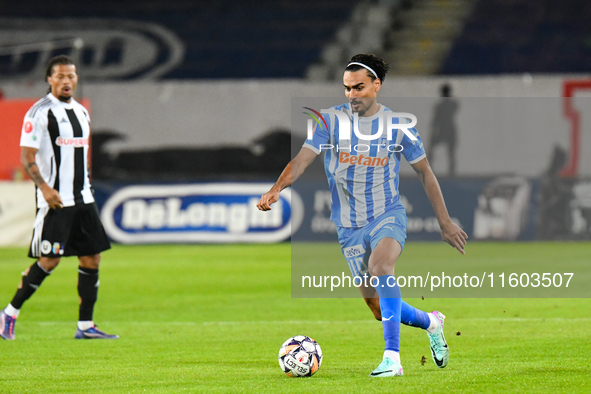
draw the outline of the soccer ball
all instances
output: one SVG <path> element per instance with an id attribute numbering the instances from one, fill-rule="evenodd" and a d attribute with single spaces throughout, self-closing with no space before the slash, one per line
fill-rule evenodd
<path id="1" fill-rule="evenodd" d="M 322 351 L 318 343 L 311 338 L 303 335 L 299 335 L 290 338 L 284 342 L 279 351 L 278 360 L 281 368 L 289 377 L 308 377 L 317 372 L 322 362 Z"/>

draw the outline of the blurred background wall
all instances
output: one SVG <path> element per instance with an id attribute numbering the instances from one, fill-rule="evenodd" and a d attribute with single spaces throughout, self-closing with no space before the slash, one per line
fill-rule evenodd
<path id="1" fill-rule="evenodd" d="M 305 139 L 305 121 L 293 115 L 295 98 L 345 100 L 341 84 L 342 72 L 349 58 L 356 53 L 376 53 L 392 65 L 380 95 L 389 107 L 417 114 L 419 130 L 443 188 L 452 216 L 477 239 L 589 239 L 591 235 L 591 78 L 591 6 L 578 0 L 486 0 L 248 1 L 87 1 L 82 4 L 33 1 L 0 2 L 0 7 L 0 131 L 6 143 L 0 145 L 0 174 L 5 188 L 0 188 L 0 244 L 27 244 L 29 234 L 12 237 L 15 209 L 24 212 L 20 223 L 33 220 L 34 206 L 21 182 L 27 182 L 18 160 L 18 143 L 24 111 L 47 90 L 43 78 L 48 60 L 57 53 L 71 55 L 77 63 L 80 77 L 78 96 L 92 112 L 93 185 L 111 236 L 117 242 L 273 242 L 290 237 L 284 228 L 291 227 L 295 240 L 334 240 L 321 159 L 317 160 L 291 194 L 280 201 L 281 211 L 273 220 L 259 215 L 251 202 L 274 181 Z M 409 239 L 437 240 L 437 224 L 409 165 L 402 166 L 401 193 L 409 215 Z M 444 142 L 435 138 L 437 103 L 454 101 L 457 109 L 451 116 L 456 131 L 453 158 Z M 187 186 L 170 194 L 170 184 Z M 443 85 L 449 86 L 448 98 L 441 98 Z"/>

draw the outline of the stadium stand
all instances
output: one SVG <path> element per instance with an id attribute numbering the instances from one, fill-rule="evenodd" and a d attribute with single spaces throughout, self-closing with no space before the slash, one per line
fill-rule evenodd
<path id="1" fill-rule="evenodd" d="M 575 73 L 581 72 L 588 73 L 591 69 L 591 3 L 574 0 L 480 0 L 467 20 L 460 37 L 456 41 L 440 72 L 442 74 L 471 74 L 528 73 L 548 73 L 552 72 Z"/>
<path id="2" fill-rule="evenodd" d="M 447 56 L 455 39 L 462 29 L 465 18 L 469 15 L 475 0 L 424 0 L 410 3 L 397 12 L 393 27 L 386 35 L 384 56 L 391 66 L 390 74 L 403 75 L 428 75 L 436 73 Z"/>
<path id="3" fill-rule="evenodd" d="M 448 53 L 456 37 L 462 29 L 464 19 L 470 12 L 475 0 L 381 0 L 373 2 L 367 1 L 358 3 L 347 22 L 340 27 L 334 39 L 324 47 L 317 62 L 310 66 L 306 75 L 310 80 L 335 80 L 341 77 L 343 63 L 355 53 L 373 53 L 383 56 L 391 65 L 390 75 L 428 75 L 437 72 Z"/>
<path id="4" fill-rule="evenodd" d="M 357 2 L 348 20 L 339 27 L 333 39 L 324 46 L 316 62 L 310 65 L 306 73 L 307 79 L 319 81 L 340 79 L 342 72 L 342 65 L 356 53 L 370 53 L 381 54 L 387 45 L 386 40 L 388 33 L 397 22 L 396 16 L 401 12 L 402 8 L 410 6 L 411 0 L 381 0 L 379 1 L 365 1 Z"/>
<path id="5" fill-rule="evenodd" d="M 185 45 L 185 57 L 180 65 L 166 74 L 164 78 L 302 78 L 307 68 L 318 56 L 323 45 L 333 37 L 337 29 L 347 20 L 356 1 L 352 0 L 332 0 L 319 2 L 315 0 L 288 1 L 254 0 L 247 2 L 224 0 L 210 2 L 183 0 L 179 1 L 147 0 L 113 1 L 89 0 L 77 6 L 64 2 L 10 2 L 2 0 L 0 4 L 0 18 L 81 18 L 120 19 L 159 23 L 175 33 Z M 107 62 L 117 62 L 121 52 L 115 41 L 110 48 L 106 58 Z M 35 54 L 26 54 L 19 67 L 31 67 L 35 60 Z M 8 55 L 0 56 L 0 74 L 6 74 L 9 70 L 5 66 L 10 60 Z M 92 50 L 87 48 L 82 58 L 91 59 L 93 55 Z"/>

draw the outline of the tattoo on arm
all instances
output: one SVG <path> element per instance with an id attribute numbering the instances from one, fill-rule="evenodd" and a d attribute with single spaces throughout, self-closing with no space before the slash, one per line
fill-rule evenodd
<path id="1" fill-rule="evenodd" d="M 38 187 L 44 184 L 45 182 L 40 173 L 37 165 L 36 162 L 29 162 L 25 168 L 30 177 Z"/>

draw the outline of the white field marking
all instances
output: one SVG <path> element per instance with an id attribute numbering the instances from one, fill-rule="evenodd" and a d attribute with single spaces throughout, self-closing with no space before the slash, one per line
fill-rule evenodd
<path id="1" fill-rule="evenodd" d="M 364 323 L 374 323 L 376 320 L 344 320 L 322 321 L 287 320 L 275 320 L 271 321 L 265 320 L 253 320 L 249 321 L 218 321 L 196 322 L 175 322 L 167 321 L 163 322 L 141 321 L 131 323 L 116 321 L 102 321 L 97 324 L 100 327 L 111 324 L 116 324 L 151 325 L 183 325 L 192 326 L 203 325 L 207 326 L 220 325 L 238 325 L 277 324 L 341 324 Z M 36 324 L 44 326 L 59 325 L 71 325 L 76 323 L 61 321 L 44 321 L 42 322 L 29 322 L 29 324 Z"/>
<path id="2" fill-rule="evenodd" d="M 316 324 L 320 325 L 333 324 L 375 324 L 379 322 L 372 320 L 343 320 L 321 321 L 287 320 L 253 320 L 251 321 L 219 321 L 197 322 L 159 322 L 143 321 L 130 323 L 117 321 L 104 321 L 99 324 L 99 328 L 105 325 L 119 325 L 123 324 L 144 325 L 167 325 L 196 326 L 200 325 L 207 326 L 226 326 L 280 324 Z M 572 322 L 591 321 L 591 317 L 577 318 L 521 318 L 517 317 L 511 318 L 453 318 L 452 316 L 451 321 L 487 321 L 510 322 L 538 322 L 542 321 L 557 322 Z M 37 324 L 43 326 L 70 325 L 75 325 L 75 322 L 55 321 L 46 321 L 44 322 L 28 322 L 28 324 Z"/>

